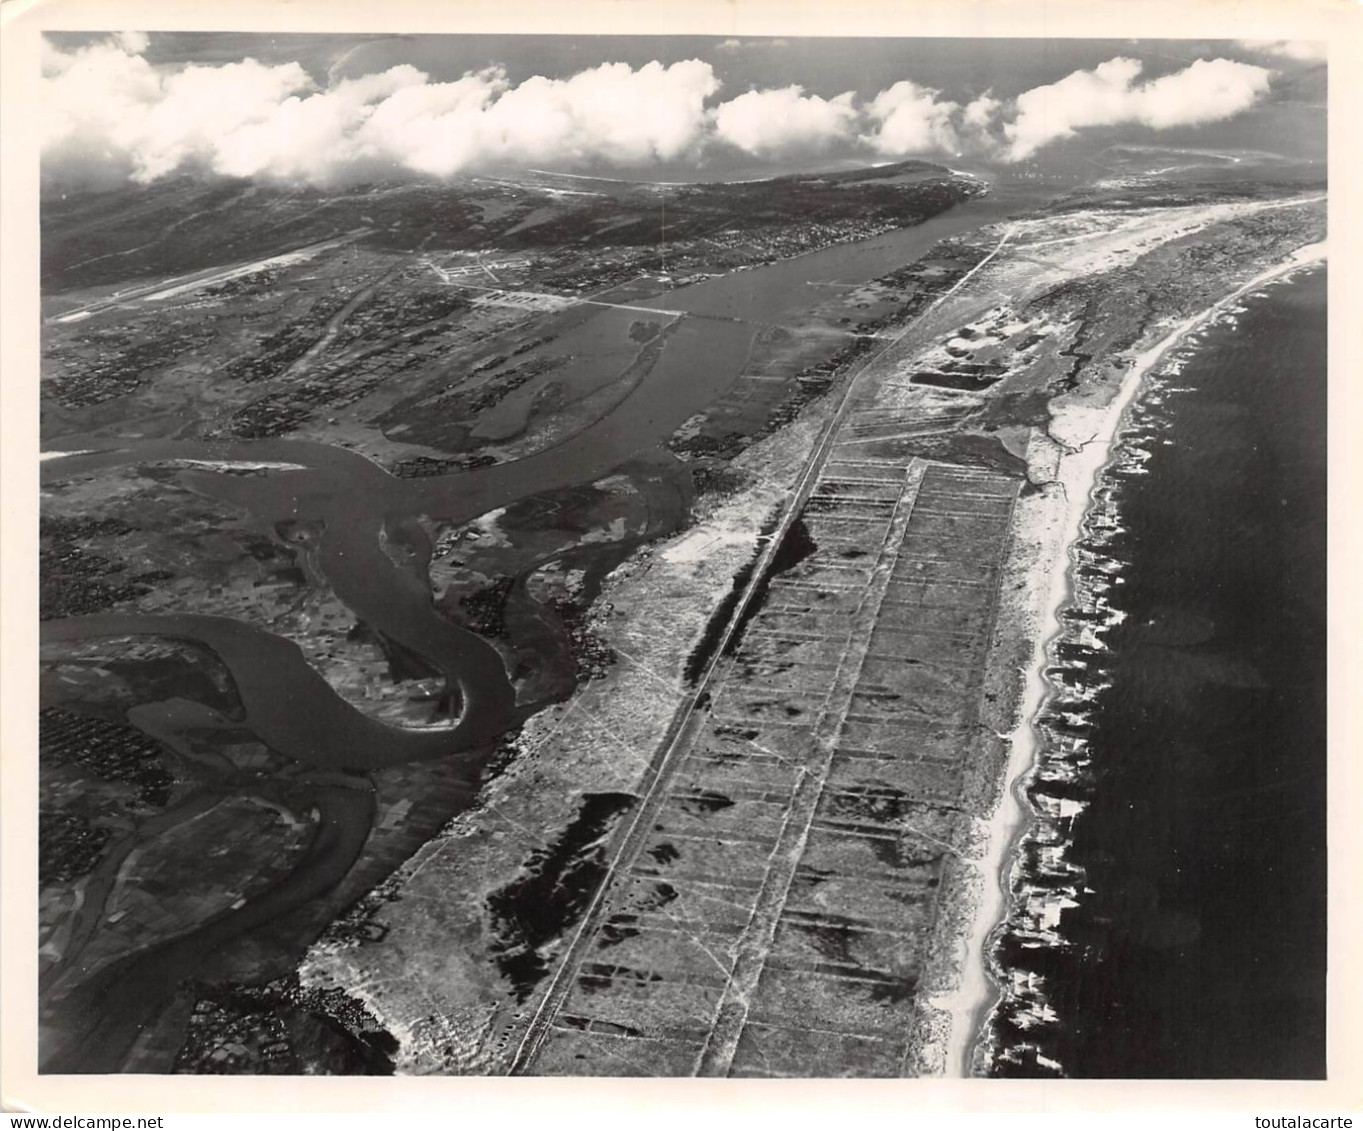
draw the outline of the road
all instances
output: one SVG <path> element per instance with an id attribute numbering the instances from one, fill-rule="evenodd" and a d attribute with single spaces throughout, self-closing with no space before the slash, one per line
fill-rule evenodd
<path id="1" fill-rule="evenodd" d="M 509 1071 L 513 1075 L 527 1074 L 548 1029 L 566 997 L 585 946 L 599 924 L 607 895 L 617 874 L 629 866 L 652 829 L 666 797 L 667 786 L 696 723 L 698 708 L 708 700 L 714 676 L 747 610 L 771 567 L 773 558 L 807 502 L 867 374 L 891 350 L 999 254 L 1014 232 L 1010 224 L 989 254 L 900 331 L 863 361 L 842 389 L 835 412 L 824 427 L 807 460 L 777 527 L 771 534 L 717 644 L 691 693 L 683 700 L 641 778 L 645 791 L 609 862 L 604 879 L 598 887 L 522 1039 Z"/>
<path id="2" fill-rule="evenodd" d="M 117 291 L 103 298 L 48 317 L 45 321 L 52 322 L 73 321 L 142 299 L 153 301 L 157 298 L 167 298 L 266 270 L 273 266 L 287 264 L 354 241 L 368 234 L 373 229 L 359 228 L 339 236 L 299 247 L 266 259 L 227 267 L 216 267 Z"/>

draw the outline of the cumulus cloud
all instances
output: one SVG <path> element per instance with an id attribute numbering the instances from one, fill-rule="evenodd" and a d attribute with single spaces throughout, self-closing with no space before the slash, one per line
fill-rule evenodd
<path id="1" fill-rule="evenodd" d="M 45 87 L 42 107 L 44 150 L 50 169 L 94 165 L 147 182 L 184 166 L 212 162 L 216 144 L 242 127 L 271 116 L 290 94 L 311 84 L 305 70 L 293 63 L 270 67 L 251 60 L 219 66 L 189 66 L 173 73 L 162 73 L 141 57 L 146 38 L 127 33 L 67 53 L 48 47 L 43 56 Z"/>
<path id="2" fill-rule="evenodd" d="M 141 54 L 145 52 L 150 44 L 149 36 L 143 31 L 124 31 L 113 34 L 114 39 L 128 54 Z"/>
<path id="3" fill-rule="evenodd" d="M 1057 82 L 1029 90 L 1016 98 L 1013 119 L 1002 126 L 1011 160 L 1025 159 L 1050 142 L 1072 137 L 1079 129 L 1135 123 L 1155 129 L 1197 125 L 1223 120 L 1249 108 L 1268 91 L 1270 70 L 1225 59 L 1197 60 L 1183 70 L 1137 85 L 1143 66 L 1139 60 L 1118 56 L 1088 71 L 1076 71 Z"/>
<path id="4" fill-rule="evenodd" d="M 327 182 L 358 166 L 380 163 L 385 154 L 368 142 L 368 128 L 376 110 L 405 90 L 424 88 L 426 76 L 414 67 L 401 65 L 380 73 L 337 83 L 327 91 L 285 98 L 270 110 L 219 135 L 205 159 L 215 171 L 232 176 Z"/>
<path id="5" fill-rule="evenodd" d="M 635 70 L 624 63 L 606 63 L 561 80 L 535 76 L 513 87 L 499 67 L 442 83 L 407 65 L 320 89 L 298 64 L 266 65 L 251 59 L 213 67 L 192 65 L 164 74 L 141 57 L 146 41 L 113 38 L 69 52 L 50 47 L 45 51 L 44 148 L 48 173 L 74 173 L 78 167 L 146 182 L 179 170 L 204 169 L 224 175 L 322 182 L 384 170 L 442 176 L 503 162 L 637 165 L 676 159 L 700 144 L 707 122 L 705 102 L 720 86 L 709 64 L 694 59 L 666 66 L 654 61 Z"/>
<path id="6" fill-rule="evenodd" d="M 993 96 L 992 91 L 986 91 L 964 107 L 962 117 L 964 124 L 970 129 L 985 130 L 993 123 L 1004 104 Z"/>
<path id="7" fill-rule="evenodd" d="M 783 88 L 748 92 L 718 106 L 714 114 L 715 136 L 751 154 L 762 156 L 774 156 L 796 151 L 817 152 L 850 138 L 857 118 L 854 92 L 848 92 L 831 99 L 805 94 L 802 87 L 794 85 Z"/>
<path id="8" fill-rule="evenodd" d="M 1225 59 L 1201 60 L 1181 71 L 1141 83 L 1141 62 L 1119 57 L 1008 99 L 988 90 L 963 103 L 904 78 L 866 100 L 851 91 L 828 98 L 797 85 L 749 91 L 723 101 L 713 66 L 697 58 L 666 65 L 604 63 L 565 78 L 534 76 L 516 84 L 496 65 L 443 83 L 408 65 L 320 85 L 297 63 L 266 64 L 250 58 L 227 64 L 155 67 L 145 58 L 147 35 L 126 31 L 68 50 L 44 43 L 44 176 L 51 184 L 78 185 L 150 181 L 182 171 L 325 185 L 398 176 L 441 177 L 509 165 L 640 168 L 728 148 L 761 158 L 834 151 L 898 157 L 966 152 L 1001 160 L 1025 160 L 1044 146 L 1093 126 L 1132 124 L 1158 129 L 1222 120 L 1254 104 L 1268 90 L 1269 70 Z"/>
<path id="9" fill-rule="evenodd" d="M 905 80 L 896 83 L 877 95 L 868 106 L 867 115 L 877 125 L 873 132 L 863 135 L 863 140 L 881 154 L 898 157 L 910 154 L 937 151 L 953 152 L 959 149 L 960 142 L 952 120 L 961 108 L 956 103 L 939 99 L 939 92 Z"/>
<path id="10" fill-rule="evenodd" d="M 719 88 L 709 63 L 692 60 L 666 66 L 654 61 L 634 70 L 624 63 L 604 64 L 560 81 L 536 76 L 512 88 L 498 67 L 448 83 L 424 83 L 402 89 L 381 103 L 356 133 L 365 151 L 384 154 L 397 166 L 438 177 L 501 162 L 582 165 L 598 161 L 628 166 L 676 159 L 698 147 L 705 126 L 704 100 Z"/>

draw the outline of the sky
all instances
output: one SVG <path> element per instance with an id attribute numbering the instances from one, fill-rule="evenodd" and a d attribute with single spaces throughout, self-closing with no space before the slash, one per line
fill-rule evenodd
<path id="1" fill-rule="evenodd" d="M 186 174 L 327 187 L 392 179 L 434 180 L 519 167 L 647 178 L 708 179 L 757 170 L 775 173 L 820 163 L 872 163 L 914 158 L 1014 167 L 1113 143 L 1273 148 L 1295 158 L 1324 156 L 1324 49 L 1321 43 L 945 39 L 727 39 L 712 37 L 384 36 L 124 33 L 48 35 L 43 42 L 43 183 L 64 189 L 105 188 Z"/>

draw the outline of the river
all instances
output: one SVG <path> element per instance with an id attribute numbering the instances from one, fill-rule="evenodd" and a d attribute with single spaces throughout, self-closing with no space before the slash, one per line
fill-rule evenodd
<path id="1" fill-rule="evenodd" d="M 685 318 L 670 336 L 658 362 L 603 417 L 563 442 L 516 461 L 430 479 L 399 480 L 363 456 L 343 448 L 302 440 L 211 441 L 165 440 L 109 442 L 107 438 L 62 436 L 62 449 L 92 451 L 43 461 L 44 483 L 124 465 L 180 460 L 290 465 L 248 476 L 193 469 L 180 472 L 196 490 L 245 509 L 266 532 L 285 522 L 315 532 L 315 562 L 341 601 L 370 628 L 430 662 L 459 692 L 463 711 L 456 727 L 438 731 L 401 730 L 369 719 L 337 695 L 293 642 L 241 621 L 199 614 L 102 614 L 43 624 L 44 642 L 113 635 L 150 634 L 196 641 L 216 653 L 234 676 L 252 729 L 279 754 L 313 768 L 358 771 L 482 750 L 517 721 L 516 695 L 499 655 L 488 642 L 438 614 L 424 569 L 432 550 L 417 518 L 425 515 L 457 524 L 541 492 L 598 480 L 632 458 L 655 449 L 690 417 L 724 393 L 742 373 L 756 332 L 775 322 L 795 323 L 824 296 L 814 283 L 861 284 L 919 259 L 940 240 L 978 228 L 1037 201 L 1038 192 L 1026 188 L 970 201 L 919 225 L 693 284 L 637 302 L 710 318 Z M 44 1071 L 115 1071 L 139 1031 L 209 954 L 269 916 L 282 915 L 338 883 L 363 848 L 373 810 L 341 792 L 321 793 L 323 831 L 293 874 L 241 908 L 101 972 L 79 993 L 79 1007 L 90 1012 L 92 1036 L 44 1062 Z M 207 727 L 243 725 L 215 718 L 206 707 L 175 700 L 153 706 L 160 725 Z M 381 537 L 408 550 L 418 569 L 400 567 L 383 549 Z"/>

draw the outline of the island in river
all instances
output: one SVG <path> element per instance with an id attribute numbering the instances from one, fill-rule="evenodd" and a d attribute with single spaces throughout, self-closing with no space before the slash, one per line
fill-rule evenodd
<path id="1" fill-rule="evenodd" d="M 1054 611 L 1053 582 L 1105 444 L 1145 371 L 1217 304 L 1324 236 L 1324 194 L 1311 167 L 1269 161 L 1231 181 L 1167 153 L 1091 184 L 1008 181 L 917 162 L 740 184 L 654 185 L 529 173 L 329 192 L 186 180 L 44 202 L 41 1065 L 46 1072 L 349 1072 L 869 1076 L 959 1072 L 995 988 L 983 975 L 981 934 L 1001 919 L 992 873 L 1016 829 L 996 817 L 1020 764 L 1025 672 Z"/>

